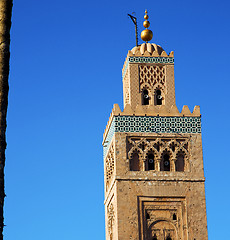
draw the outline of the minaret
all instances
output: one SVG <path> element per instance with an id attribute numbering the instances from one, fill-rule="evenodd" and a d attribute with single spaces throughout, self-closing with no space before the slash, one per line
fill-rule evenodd
<path id="1" fill-rule="evenodd" d="M 167 54 L 161 46 L 149 42 L 154 34 L 148 29 L 150 25 L 146 11 L 144 25 L 145 29 L 141 34 L 141 39 L 146 42 L 133 48 L 127 55 L 122 72 L 124 101 L 124 111 L 120 110 L 119 106 L 115 103 L 103 136 L 105 193 L 105 206 L 106 240 L 208 240 L 207 229 L 203 163 L 201 129 L 201 118 L 199 106 L 195 106 L 192 114 L 186 105 L 180 113 L 177 109 L 175 99 L 174 74 L 174 53 Z"/>

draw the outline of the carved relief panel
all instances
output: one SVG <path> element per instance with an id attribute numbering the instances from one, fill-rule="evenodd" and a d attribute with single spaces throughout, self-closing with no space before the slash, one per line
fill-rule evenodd
<path id="1" fill-rule="evenodd" d="M 114 227 L 115 219 L 115 212 L 113 200 L 113 197 L 112 197 L 110 202 L 107 207 L 107 228 L 108 240 L 113 240 L 114 238 L 114 231 L 115 225 Z"/>
<path id="2" fill-rule="evenodd" d="M 105 188 L 106 186 L 106 191 L 108 190 L 109 184 L 114 171 L 114 157 L 115 159 L 114 152 L 114 143 L 112 142 L 109 150 L 106 157 L 105 162 L 105 172 L 106 178 L 105 176 L 106 181 L 105 186 L 106 184 Z"/>
<path id="3" fill-rule="evenodd" d="M 187 218 L 186 203 L 184 198 L 180 197 L 176 198 L 169 197 L 165 198 L 161 197 L 139 197 L 139 213 L 141 225 L 140 224 L 141 236 L 141 240 L 187 240 Z"/>

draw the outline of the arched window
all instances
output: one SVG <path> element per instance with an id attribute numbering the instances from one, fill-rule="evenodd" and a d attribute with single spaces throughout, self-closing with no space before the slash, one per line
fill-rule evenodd
<path id="1" fill-rule="evenodd" d="M 144 89 L 142 92 L 142 105 L 149 105 L 149 95 L 148 90 Z"/>
<path id="2" fill-rule="evenodd" d="M 167 240 L 171 240 L 173 239 L 169 236 L 165 239 Z"/>
<path id="3" fill-rule="evenodd" d="M 184 171 L 184 155 L 183 154 L 179 154 L 177 157 L 177 159 L 175 163 L 175 170 L 178 171 Z"/>
<path id="4" fill-rule="evenodd" d="M 147 170 L 154 170 L 155 168 L 154 159 L 154 155 L 151 153 L 149 153 L 147 159 Z"/>
<path id="5" fill-rule="evenodd" d="M 156 105 L 162 105 L 162 99 L 161 90 L 157 89 L 159 90 L 156 90 L 155 97 L 155 101 Z"/>
<path id="6" fill-rule="evenodd" d="M 165 153 L 162 158 L 161 163 L 160 170 L 163 171 L 170 171 L 170 158 L 168 153 Z"/>
<path id="7" fill-rule="evenodd" d="M 133 152 L 132 158 L 130 160 L 130 171 L 138 171 L 140 170 L 139 161 L 139 156 L 137 152 L 135 152 L 134 154 Z"/>

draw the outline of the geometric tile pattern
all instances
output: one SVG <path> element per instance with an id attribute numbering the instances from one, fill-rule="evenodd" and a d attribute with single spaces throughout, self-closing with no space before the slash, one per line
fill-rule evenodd
<path id="1" fill-rule="evenodd" d="M 114 118 L 111 124 L 106 138 L 103 146 L 103 158 L 105 159 L 107 153 L 110 146 L 111 141 L 115 131 L 115 123 Z"/>
<path id="2" fill-rule="evenodd" d="M 139 132 L 146 133 L 152 132 L 155 133 L 192 133 L 196 134 L 197 133 L 201 133 L 201 117 L 172 117 L 150 116 L 114 116 L 113 120 L 110 127 L 108 134 L 105 141 L 104 148 L 104 157 L 106 156 L 111 140 L 115 132 L 124 132 L 141 133 Z"/>
<path id="3" fill-rule="evenodd" d="M 132 63 L 174 63 L 174 58 L 172 57 L 129 57 L 129 62 Z"/>
<path id="4" fill-rule="evenodd" d="M 150 116 L 115 116 L 115 132 L 145 132 L 168 133 L 200 133 L 201 131 L 201 118 L 199 117 L 172 117 Z"/>

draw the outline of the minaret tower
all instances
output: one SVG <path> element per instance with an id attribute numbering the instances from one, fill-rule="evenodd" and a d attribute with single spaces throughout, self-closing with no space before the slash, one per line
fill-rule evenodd
<path id="1" fill-rule="evenodd" d="M 124 105 L 123 112 L 115 103 L 105 130 L 103 140 L 104 156 L 105 206 L 106 240 L 208 240 L 207 229 L 203 163 L 201 131 L 201 118 L 199 106 L 195 106 L 192 114 L 186 105 L 179 113 L 175 101 L 174 74 L 174 55 L 172 51 L 169 55 L 160 46 L 149 42 L 154 34 L 148 29 L 150 25 L 146 11 L 144 25 L 145 29 L 141 34 L 141 39 L 146 42 L 129 51 L 122 70 Z"/>

